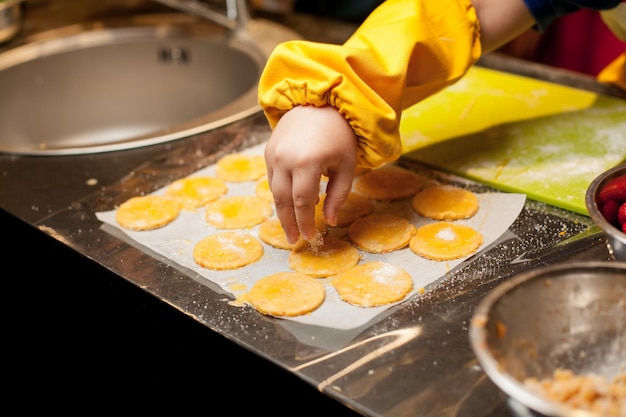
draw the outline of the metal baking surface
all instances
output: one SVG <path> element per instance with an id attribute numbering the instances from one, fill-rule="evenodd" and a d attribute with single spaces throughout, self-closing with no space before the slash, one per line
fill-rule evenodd
<path id="1" fill-rule="evenodd" d="M 103 229 L 95 213 L 110 210 L 131 196 L 154 191 L 173 181 L 214 163 L 223 155 L 259 144 L 267 139 L 269 132 L 254 118 L 244 123 L 188 139 L 144 163 L 121 179 L 39 222 L 40 229 L 231 340 L 297 375 L 323 392 L 362 414 L 369 416 L 442 415 L 502 416 L 508 415 L 501 396 L 479 367 L 469 345 L 468 330 L 471 313 L 488 291 L 510 276 L 537 266 L 581 258 L 602 259 L 608 256 L 602 235 L 589 218 L 529 200 L 513 225 L 492 245 L 445 274 L 427 294 L 412 298 L 391 309 L 385 318 L 348 331 L 324 328 L 298 323 L 289 323 L 290 331 L 286 331 L 282 320 L 262 315 L 250 308 L 242 308 L 229 305 L 230 296 L 219 287 L 186 272 L 167 259 L 146 253 Z M 418 173 L 448 182 L 455 179 L 444 173 L 433 171 L 413 161 L 400 160 L 399 164 Z M 295 334 L 309 333 L 325 339 L 342 341 L 335 346 L 324 348 L 303 343 Z M 477 192 L 489 190 L 484 185 L 471 183 L 470 188 Z"/>

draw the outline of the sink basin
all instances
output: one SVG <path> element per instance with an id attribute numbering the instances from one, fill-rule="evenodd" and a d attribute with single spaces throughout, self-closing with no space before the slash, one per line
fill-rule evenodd
<path id="1" fill-rule="evenodd" d="M 0 152 L 30 155 L 65 155 L 116 151 L 167 142 L 216 128 L 259 112 L 257 96 L 258 78 L 269 54 L 277 43 L 299 37 L 295 32 L 269 21 L 250 19 L 244 29 L 232 30 L 198 17 L 182 13 L 164 14 L 129 17 L 88 23 L 57 29 L 32 36 L 19 45 L 0 53 Z"/>

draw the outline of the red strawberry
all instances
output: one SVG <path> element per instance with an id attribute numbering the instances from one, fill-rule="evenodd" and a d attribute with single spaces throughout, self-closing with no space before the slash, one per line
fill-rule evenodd
<path id="1" fill-rule="evenodd" d="M 619 202 L 626 202 L 626 174 L 617 177 L 612 179 L 605 184 L 600 191 L 598 195 L 599 200 L 602 204 L 611 199 L 616 200 Z"/>
<path id="2" fill-rule="evenodd" d="M 617 214 L 617 222 L 621 225 L 623 230 L 626 226 L 626 202 L 624 202 L 620 207 Z"/>
<path id="3" fill-rule="evenodd" d="M 620 204 L 617 200 L 611 199 L 605 201 L 601 208 L 601 212 L 603 216 L 607 221 L 613 225 L 617 226 L 617 217 Z"/>

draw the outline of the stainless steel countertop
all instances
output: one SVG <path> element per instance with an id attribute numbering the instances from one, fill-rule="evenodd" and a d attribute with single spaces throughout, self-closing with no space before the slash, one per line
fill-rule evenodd
<path id="1" fill-rule="evenodd" d="M 365 416 L 448 416 L 505 417 L 510 415 L 501 394 L 480 369 L 470 348 L 467 332 L 472 312 L 484 295 L 498 283 L 519 272 L 542 265 L 574 261 L 608 260 L 608 254 L 604 240 L 587 217 L 528 200 L 519 218 L 496 244 L 451 271 L 423 297 L 409 300 L 393 308 L 389 315 L 348 334 L 304 325 L 292 325 L 288 332 L 281 321 L 228 304 L 225 294 L 202 279 L 168 261 L 143 252 L 104 228 L 95 216 L 96 212 L 111 209 L 130 196 L 154 190 L 176 179 L 215 162 L 221 155 L 264 142 L 271 133 L 262 114 L 256 114 L 226 127 L 166 144 L 125 151 L 88 155 L 47 157 L 0 155 L 0 208 L 66 245 L 215 332 L 295 375 L 346 406 Z M 590 78 L 493 55 L 481 61 L 482 65 L 610 94 L 608 90 Z M 435 177 L 441 174 L 401 159 L 400 164 Z M 314 334 L 319 341 L 316 346 L 304 343 L 293 334 Z M 284 20 L 306 36 L 302 17 Z M 333 346 L 335 340 L 347 341 Z"/>

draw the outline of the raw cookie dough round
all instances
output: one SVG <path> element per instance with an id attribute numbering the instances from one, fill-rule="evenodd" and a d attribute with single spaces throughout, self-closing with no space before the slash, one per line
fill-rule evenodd
<path id="1" fill-rule="evenodd" d="M 234 153 L 223 156 L 216 162 L 216 175 L 223 180 L 233 182 L 241 182 L 253 180 L 257 180 L 267 174 L 267 170 L 265 160 L 262 155 L 239 153 Z"/>
<path id="2" fill-rule="evenodd" d="M 262 278 L 253 285 L 249 292 L 242 296 L 241 300 L 251 305 L 263 314 L 280 317 L 295 316 L 307 314 L 317 309 L 323 302 L 325 298 L 325 291 L 322 283 L 317 279 L 302 273 L 290 271 L 292 272 L 279 272 Z"/>
<path id="3" fill-rule="evenodd" d="M 262 243 L 251 235 L 246 233 L 242 234 L 232 231 L 228 231 L 211 235 L 204 238 L 195 245 L 193 252 L 193 258 L 196 263 L 204 268 L 216 270 L 229 270 L 239 268 L 257 261 L 261 258 L 264 252 Z"/>
<path id="4" fill-rule="evenodd" d="M 288 260 L 290 268 L 298 272 L 304 273 L 317 278 L 325 277 L 342 272 L 354 266 L 359 262 L 360 256 L 357 249 L 347 241 L 329 236 L 325 236 L 320 244 L 301 240 L 291 252 Z"/>
<path id="5" fill-rule="evenodd" d="M 339 208 L 337 215 L 337 226 L 340 227 L 349 225 L 357 219 L 361 218 L 373 212 L 374 210 L 374 204 L 368 197 L 354 192 L 350 192 L 346 200 Z"/>
<path id="6" fill-rule="evenodd" d="M 385 165 L 377 169 L 368 172 L 355 179 L 354 186 L 355 191 L 373 200 L 384 201 L 392 201 L 399 200 L 411 197 L 424 187 L 424 181 L 420 176 L 413 172 L 394 165 Z"/>
<path id="7" fill-rule="evenodd" d="M 258 231 L 259 238 L 264 242 L 276 248 L 281 249 L 290 250 L 294 248 L 296 244 L 289 243 L 286 236 L 279 219 L 275 217 L 267 219 L 260 224 Z"/>
<path id="8" fill-rule="evenodd" d="M 418 214 L 424 217 L 436 220 L 451 220 L 466 219 L 472 217 L 478 211 L 479 205 L 478 199 L 475 194 L 462 188 L 451 185 L 440 185 L 426 188 L 418 192 L 412 199 L 412 207 Z"/>
<path id="9" fill-rule="evenodd" d="M 227 192 L 228 188 L 223 180 L 219 178 L 206 176 L 208 177 L 189 177 L 180 179 L 175 181 L 168 186 L 165 191 L 165 195 L 178 201 L 184 209 L 194 209 L 205 205 L 208 203 L 216 200 Z"/>
<path id="10" fill-rule="evenodd" d="M 349 238 L 356 247 L 362 250 L 372 253 L 386 253 L 403 248 L 408 244 L 416 229 L 414 225 L 404 218 L 389 214 L 371 214 L 354 221 L 349 227 L 347 233 Z"/>
<path id="11" fill-rule="evenodd" d="M 208 223 L 220 229 L 227 229 L 248 228 L 259 224 L 269 217 L 273 214 L 273 209 L 271 203 L 261 197 L 255 196 L 244 195 L 242 196 L 233 196 L 223 197 L 213 202 L 209 203 L 206 207 L 205 218 Z"/>
<path id="12" fill-rule="evenodd" d="M 124 202 L 118 207 L 115 215 L 117 223 L 123 228 L 136 231 L 144 231 L 156 229 L 164 226 L 170 223 L 178 217 L 181 209 L 180 204 L 175 200 L 168 197 L 156 195 L 146 195 L 133 197 Z"/>
<path id="13" fill-rule="evenodd" d="M 341 299 L 351 304 L 363 307 L 373 307 L 387 304 L 402 300 L 413 289 L 413 281 L 409 273 L 399 266 L 379 261 L 374 261 L 358 265 L 333 277 L 330 283 L 337 291 Z"/>
<path id="14" fill-rule="evenodd" d="M 437 222 L 422 226 L 417 228 L 415 235 L 411 238 L 409 245 L 410 249 L 415 253 L 425 258 L 440 261 L 457 259 L 472 254 L 479 248 L 483 241 L 482 234 L 471 227 L 465 225 L 447 222 Z"/>
<path id="15" fill-rule="evenodd" d="M 355 220 L 365 216 L 373 212 L 375 208 L 372 200 L 365 196 L 355 192 L 350 192 L 347 197 L 346 201 L 340 206 L 337 212 L 337 224 L 333 227 L 344 227 L 350 225 Z M 316 206 L 316 217 L 323 221 L 326 224 L 323 211 L 325 200 L 328 194 L 324 193 L 320 195 L 318 204 Z"/>

